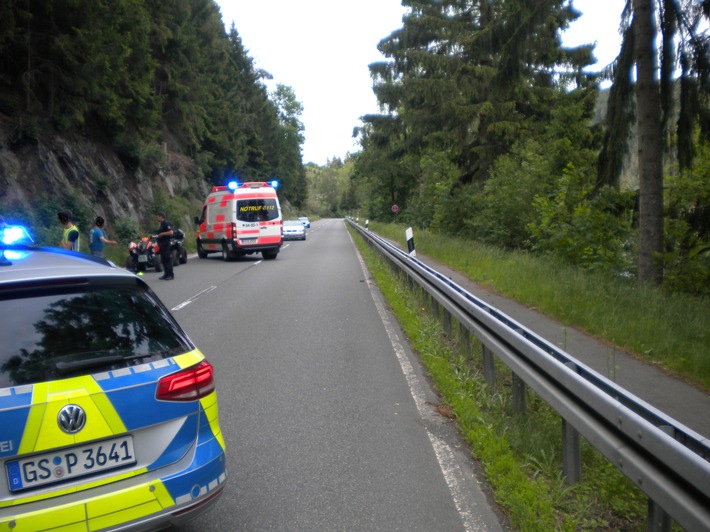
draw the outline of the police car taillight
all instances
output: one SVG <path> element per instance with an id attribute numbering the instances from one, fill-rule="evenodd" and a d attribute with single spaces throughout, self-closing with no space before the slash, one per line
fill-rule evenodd
<path id="1" fill-rule="evenodd" d="M 166 376 L 159 381 L 156 394 L 156 398 L 160 400 L 173 401 L 193 401 L 205 397 L 215 390 L 213 366 L 208 361 L 203 361 L 196 365 L 179 372 Z"/>

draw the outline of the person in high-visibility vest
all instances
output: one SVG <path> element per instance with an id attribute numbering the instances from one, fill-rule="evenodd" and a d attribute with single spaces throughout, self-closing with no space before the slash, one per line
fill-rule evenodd
<path id="1" fill-rule="evenodd" d="M 80 235 L 79 230 L 73 222 L 73 217 L 71 211 L 66 210 L 58 212 L 58 218 L 64 229 L 63 236 L 60 243 L 60 247 L 67 250 L 79 251 L 80 239 Z"/>

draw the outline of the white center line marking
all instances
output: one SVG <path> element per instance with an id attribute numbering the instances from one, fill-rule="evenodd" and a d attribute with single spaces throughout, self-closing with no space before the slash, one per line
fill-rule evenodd
<path id="1" fill-rule="evenodd" d="M 199 297 L 203 295 L 216 289 L 218 286 L 211 286 L 199 293 L 184 301 L 171 309 L 171 311 L 176 311 L 186 306 L 197 299 Z"/>

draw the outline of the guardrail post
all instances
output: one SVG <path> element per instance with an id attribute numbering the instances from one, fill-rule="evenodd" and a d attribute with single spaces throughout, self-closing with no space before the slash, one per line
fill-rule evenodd
<path id="1" fill-rule="evenodd" d="M 428 295 L 424 289 L 420 286 L 416 284 L 416 280 L 412 279 L 415 284 L 415 295 L 420 307 L 423 312 L 428 302 Z"/>
<path id="2" fill-rule="evenodd" d="M 405 284 L 408 290 L 413 291 L 416 287 L 416 285 L 412 278 L 408 275 L 403 275 Z"/>
<path id="3" fill-rule="evenodd" d="M 562 418 L 562 450 L 563 472 L 568 484 L 575 484 L 581 480 L 581 450 L 579 434 L 574 427 Z"/>
<path id="4" fill-rule="evenodd" d="M 670 532 L 671 528 L 671 519 L 670 517 L 661 506 L 649 498 L 648 503 L 648 524 L 647 528 L 648 532 Z"/>
<path id="5" fill-rule="evenodd" d="M 526 384 L 517 374 L 513 373 L 512 376 L 512 397 L 513 409 L 518 415 L 526 415 Z"/>
<path id="6" fill-rule="evenodd" d="M 459 326 L 459 338 L 460 350 L 461 354 L 465 356 L 467 361 L 471 359 L 471 335 L 467 328 L 460 322 L 458 322 Z"/>
<path id="7" fill-rule="evenodd" d="M 442 318 L 443 322 L 443 327 L 448 336 L 452 336 L 452 317 L 450 312 L 444 307 L 443 310 L 443 314 Z"/>
<path id="8" fill-rule="evenodd" d="M 437 320 L 441 319 L 440 318 L 440 305 L 437 299 L 432 296 L 429 296 L 429 302 L 431 309 L 431 313 L 433 317 Z"/>
<path id="9" fill-rule="evenodd" d="M 495 382 L 495 373 L 494 356 L 492 352 L 483 344 L 483 371 L 485 380 L 488 385 L 493 385 Z"/>
<path id="10" fill-rule="evenodd" d="M 670 532 L 671 530 L 672 521 L 668 513 L 658 504 L 649 498 L 648 503 L 648 523 L 647 530 L 650 532 Z M 675 437 L 673 428 L 667 425 L 658 426 L 658 428 L 670 436 Z"/>

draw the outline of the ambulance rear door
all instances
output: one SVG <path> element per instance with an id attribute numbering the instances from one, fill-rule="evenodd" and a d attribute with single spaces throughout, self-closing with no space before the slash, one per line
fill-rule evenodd
<path id="1" fill-rule="evenodd" d="M 270 247 L 280 247 L 282 242 L 281 228 L 282 220 L 279 201 L 273 189 L 262 191 L 258 189 L 248 189 L 248 193 L 237 194 L 235 209 L 237 236 L 240 245 L 247 250 L 251 245 L 259 248 Z"/>

